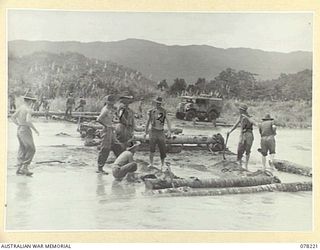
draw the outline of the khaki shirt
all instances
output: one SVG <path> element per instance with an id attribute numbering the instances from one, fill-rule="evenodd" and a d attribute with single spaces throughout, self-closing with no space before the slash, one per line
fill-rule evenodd
<path id="1" fill-rule="evenodd" d="M 134 127 L 134 113 L 129 107 L 124 105 L 125 104 L 121 104 L 118 109 L 118 114 L 120 123 L 126 126 L 127 127 Z"/>

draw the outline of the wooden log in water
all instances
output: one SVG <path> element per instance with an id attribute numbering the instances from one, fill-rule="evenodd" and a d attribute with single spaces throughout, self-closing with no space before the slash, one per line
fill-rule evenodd
<path id="1" fill-rule="evenodd" d="M 97 123 L 81 123 L 80 126 L 80 131 L 86 131 L 91 128 L 95 130 L 102 130 L 103 128 L 103 126 Z M 172 133 L 175 134 L 181 134 L 183 131 L 183 129 L 179 128 L 172 128 Z M 135 128 L 135 132 L 144 132 L 145 130 L 146 129 L 142 126 Z M 164 131 L 167 132 L 167 130 Z"/>
<path id="2" fill-rule="evenodd" d="M 255 186 L 276 183 L 280 183 L 280 181 L 277 177 L 273 176 L 272 177 L 266 176 L 258 176 L 254 177 L 246 177 L 230 178 L 200 179 L 196 178 L 182 179 L 173 179 L 174 186 L 177 187 L 203 188 L 215 188 L 236 187 Z M 145 179 L 145 185 L 147 189 L 163 189 L 172 187 L 172 183 L 167 180 L 157 179 Z"/>
<path id="3" fill-rule="evenodd" d="M 273 162 L 276 169 L 283 172 L 286 172 L 294 174 L 302 175 L 312 177 L 312 169 L 295 163 L 283 160 L 274 160 Z"/>
<path id="4" fill-rule="evenodd" d="M 223 138 L 220 134 L 216 134 L 212 136 L 192 135 L 176 135 L 169 137 L 171 138 L 166 138 L 166 144 L 195 144 L 200 145 L 204 144 L 221 143 L 223 147 L 224 140 Z M 137 141 L 144 141 L 144 135 L 142 134 L 135 134 L 133 139 Z M 146 142 L 149 142 L 149 137 L 147 134 L 146 138 Z"/>
<path id="5" fill-rule="evenodd" d="M 275 183 L 263 185 L 256 186 L 242 187 L 238 187 L 218 188 L 207 190 L 209 189 L 197 189 L 195 190 L 189 187 L 171 188 L 155 190 L 147 190 L 144 195 L 155 195 L 163 197 L 179 197 L 184 196 L 182 197 L 195 196 L 213 196 L 233 194 L 243 194 L 265 192 L 276 192 L 274 191 L 283 192 L 289 192 L 308 191 L 312 191 L 312 182 L 297 182 L 293 183 Z"/>

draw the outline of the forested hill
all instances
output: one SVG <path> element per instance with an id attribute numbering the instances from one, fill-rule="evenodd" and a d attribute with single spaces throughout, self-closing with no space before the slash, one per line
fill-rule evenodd
<path id="1" fill-rule="evenodd" d="M 289 53 L 271 52 L 246 48 L 237 48 L 223 49 L 205 45 L 175 46 L 169 46 L 144 40 L 134 39 L 127 39 L 127 40 L 112 42 L 92 42 L 88 43 L 74 42 L 25 41 L 9 41 L 9 53 L 14 56 L 22 56 L 39 51 L 45 51 L 53 53 L 65 53 L 69 51 L 79 53 L 89 58 L 96 58 L 102 60 L 109 60 L 114 62 L 139 71 L 146 76 L 156 81 L 166 79 L 170 81 L 177 77 L 185 79 L 188 82 L 194 82 L 200 77 L 208 79 L 212 79 L 227 68 L 232 68 L 238 71 L 242 70 L 254 73 L 257 79 L 262 80 L 275 79 L 279 77 L 281 73 L 289 74 L 298 72 L 307 69 L 312 69 L 312 52 L 308 52 L 298 51 Z"/>
<path id="2" fill-rule="evenodd" d="M 143 76 L 141 72 L 123 66 L 109 61 L 104 61 L 96 59 L 90 59 L 78 53 L 66 53 L 56 54 L 45 52 L 37 52 L 30 55 L 19 57 L 9 56 L 9 64 L 8 68 L 9 74 L 9 91 L 13 91 L 16 93 L 22 94 L 26 89 L 31 88 L 34 93 L 39 95 L 44 94 L 50 98 L 54 98 L 58 96 L 66 96 L 69 92 L 73 92 L 77 96 L 83 95 L 86 97 L 101 97 L 107 94 L 127 91 L 131 94 L 137 96 L 146 96 L 154 89 L 156 84 L 152 81 Z"/>

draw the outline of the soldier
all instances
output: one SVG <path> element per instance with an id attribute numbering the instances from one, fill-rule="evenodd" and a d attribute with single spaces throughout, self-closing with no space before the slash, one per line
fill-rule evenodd
<path id="1" fill-rule="evenodd" d="M 137 149 L 137 147 L 142 143 L 138 142 L 135 142 L 131 141 L 126 150 L 119 155 L 113 164 L 112 169 L 113 175 L 116 180 L 120 181 L 127 175 L 128 179 L 132 178 L 133 173 L 137 170 L 137 164 L 134 160 L 133 157 Z"/>
<path id="2" fill-rule="evenodd" d="M 28 168 L 33 158 L 36 151 L 32 133 L 32 129 L 38 136 L 39 134 L 38 130 L 34 126 L 31 120 L 31 112 L 32 114 L 31 105 L 37 100 L 28 92 L 24 97 L 23 95 L 24 102 L 17 110 L 12 116 L 12 120 L 18 127 L 17 135 L 19 142 L 18 161 L 18 165 L 17 163 L 18 168 L 16 173 L 18 174 L 31 176 L 33 174 Z"/>
<path id="3" fill-rule="evenodd" d="M 103 135 L 102 139 L 99 153 L 98 158 L 98 168 L 97 173 L 109 174 L 103 170 L 104 165 L 108 158 L 111 149 L 116 156 L 116 157 L 120 155 L 123 150 L 116 146 L 119 146 L 119 143 L 117 139 L 114 131 L 113 126 L 114 119 L 116 115 L 116 109 L 114 105 L 116 101 L 116 97 L 113 95 L 109 95 L 104 98 L 105 100 L 105 105 L 102 109 L 100 114 L 97 119 L 97 123 L 98 122 L 103 125 Z"/>
<path id="4" fill-rule="evenodd" d="M 84 107 L 86 104 L 86 100 L 82 97 L 84 96 L 80 96 L 79 105 L 79 106 L 75 108 L 75 112 L 76 111 L 79 109 L 80 112 L 84 112 Z"/>
<path id="5" fill-rule="evenodd" d="M 66 105 L 65 117 L 67 118 L 72 116 L 72 109 L 75 104 L 75 101 L 72 93 L 69 93 L 69 97 L 67 98 Z"/>
<path id="6" fill-rule="evenodd" d="M 261 149 L 257 149 L 262 155 L 262 160 L 263 170 L 266 170 L 266 157 L 269 151 L 270 157 L 269 164 L 270 168 L 274 168 L 273 162 L 275 155 L 275 150 L 276 144 L 275 139 L 276 131 L 276 127 L 273 120 L 269 114 L 267 114 L 262 120 L 262 122 L 258 125 L 260 134 L 261 136 Z"/>
<path id="7" fill-rule="evenodd" d="M 10 93 L 9 96 L 9 109 L 10 111 L 14 111 L 16 110 L 15 97 L 14 93 Z"/>
<path id="8" fill-rule="evenodd" d="M 162 104 L 162 97 L 158 97 L 153 101 L 155 104 L 155 108 L 151 109 L 148 113 L 148 120 L 146 126 L 144 138 L 149 132 L 149 126 L 151 123 L 151 130 L 149 135 L 150 151 L 150 165 L 153 166 L 153 161 L 155 150 L 156 145 L 158 145 L 160 153 L 161 165 L 161 172 L 164 166 L 164 161 L 166 157 L 166 140 L 164 130 L 164 125 L 165 121 L 167 122 L 168 132 L 167 136 L 170 138 L 171 136 L 171 126 L 167 116 L 166 110 L 161 106 Z"/>
<path id="9" fill-rule="evenodd" d="M 245 105 L 241 105 L 239 109 L 239 110 L 240 115 L 237 121 L 231 129 L 227 134 L 228 137 L 237 127 L 240 123 L 241 129 L 239 141 L 237 153 L 237 159 L 239 162 L 241 168 L 242 166 L 242 158 L 244 153 L 246 153 L 246 156 L 245 167 L 248 171 L 248 164 L 250 157 L 251 149 L 254 138 L 253 135 L 253 121 L 248 117 L 250 117 L 248 113 L 247 112 L 248 107 Z"/>
<path id="10" fill-rule="evenodd" d="M 120 104 L 118 110 L 119 123 L 117 128 L 118 132 L 118 138 L 120 142 L 124 144 L 125 148 L 127 143 L 133 136 L 135 125 L 134 111 L 128 106 L 133 102 L 134 98 L 132 96 L 125 95 L 120 97 Z"/>

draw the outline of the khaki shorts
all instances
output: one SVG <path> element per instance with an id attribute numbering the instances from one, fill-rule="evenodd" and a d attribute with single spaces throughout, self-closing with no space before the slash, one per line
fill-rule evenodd
<path id="1" fill-rule="evenodd" d="M 250 132 L 248 131 L 249 132 L 245 132 L 241 135 L 240 136 L 240 140 L 238 145 L 237 158 L 239 160 L 241 160 L 244 153 L 246 153 L 246 155 L 249 155 L 251 153 L 251 149 L 253 142 L 254 139 L 253 134 L 250 130 Z"/>
<path id="2" fill-rule="evenodd" d="M 266 157 L 269 151 L 269 154 L 275 154 L 275 139 L 273 135 L 269 135 L 271 136 L 267 136 L 261 137 L 261 154 Z"/>
<path id="3" fill-rule="evenodd" d="M 154 153 L 156 149 L 156 145 L 158 145 L 160 153 L 160 158 L 162 159 L 166 158 L 166 140 L 165 135 L 163 130 L 158 130 L 152 129 L 150 133 L 150 152 L 153 153 Z"/>

